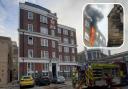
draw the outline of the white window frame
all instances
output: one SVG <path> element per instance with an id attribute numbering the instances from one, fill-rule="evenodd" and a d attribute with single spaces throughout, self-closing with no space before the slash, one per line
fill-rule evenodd
<path id="1" fill-rule="evenodd" d="M 55 48 L 56 46 L 56 42 L 52 40 L 52 47 Z"/>
<path id="2" fill-rule="evenodd" d="M 67 53 L 69 52 L 69 47 L 64 47 L 64 52 Z"/>
<path id="3" fill-rule="evenodd" d="M 33 20 L 34 14 L 33 16 L 33 12 L 29 11 L 28 12 L 28 19 Z"/>
<path id="4" fill-rule="evenodd" d="M 72 56 L 72 61 L 75 62 L 76 61 L 76 57 L 74 56 Z"/>
<path id="5" fill-rule="evenodd" d="M 33 49 L 28 49 L 28 58 L 33 58 Z M 29 53 L 32 52 L 32 55 Z M 31 56 L 30 57 L 30 55 L 31 55 Z"/>
<path id="6" fill-rule="evenodd" d="M 34 37 L 30 36 L 28 36 L 28 42 L 29 45 L 33 45 L 33 38 Z M 29 38 L 31 37 L 32 39 L 31 41 Z"/>
<path id="7" fill-rule="evenodd" d="M 43 34 L 47 34 L 48 36 L 48 28 L 46 27 L 41 26 L 40 28 L 40 32 Z"/>
<path id="8" fill-rule="evenodd" d="M 68 35 L 68 30 L 67 29 L 63 29 L 63 33 L 64 35 Z"/>
<path id="9" fill-rule="evenodd" d="M 52 52 L 52 58 L 56 58 L 56 52 Z"/>
<path id="10" fill-rule="evenodd" d="M 61 28 L 58 28 L 58 33 L 62 34 L 61 33 Z"/>
<path id="11" fill-rule="evenodd" d="M 28 30 L 29 32 L 33 32 L 33 24 L 28 24 Z"/>
<path id="12" fill-rule="evenodd" d="M 66 62 L 70 62 L 70 56 L 64 56 L 65 63 Z"/>
<path id="13" fill-rule="evenodd" d="M 40 15 L 40 22 L 45 23 L 47 24 L 48 22 L 48 18 L 46 16 Z"/>
<path id="14" fill-rule="evenodd" d="M 41 38 L 41 46 L 45 46 L 48 47 L 48 39 Z"/>
<path id="15" fill-rule="evenodd" d="M 71 44 L 75 44 L 74 39 L 71 39 Z"/>
<path id="16" fill-rule="evenodd" d="M 52 29 L 56 29 L 56 24 L 54 19 L 51 19 L 50 22 L 50 28 Z"/>
<path id="17" fill-rule="evenodd" d="M 49 51 L 43 50 L 41 50 L 41 58 L 49 58 Z"/>
<path id="18" fill-rule="evenodd" d="M 59 61 L 62 61 L 62 55 L 59 55 Z"/>
<path id="19" fill-rule="evenodd" d="M 43 63 L 43 67 L 44 71 L 49 71 L 49 64 L 47 63 Z"/>
<path id="20" fill-rule="evenodd" d="M 72 48 L 72 53 L 75 53 L 75 48 Z"/>
<path id="21" fill-rule="evenodd" d="M 74 32 L 72 30 L 71 32 L 71 36 L 74 36 Z"/>
<path id="22" fill-rule="evenodd" d="M 64 43 L 69 43 L 69 39 L 67 38 L 65 38 L 63 39 Z"/>
<path id="23" fill-rule="evenodd" d="M 51 30 L 51 35 L 54 36 L 55 36 L 55 30 Z"/>
<path id="24" fill-rule="evenodd" d="M 62 46 L 59 46 L 59 52 L 62 52 Z"/>

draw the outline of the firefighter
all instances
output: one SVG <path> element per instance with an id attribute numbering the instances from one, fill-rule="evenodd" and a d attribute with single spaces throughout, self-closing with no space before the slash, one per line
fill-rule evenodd
<path id="1" fill-rule="evenodd" d="M 86 78 L 86 85 L 89 87 L 93 87 L 94 84 L 93 71 L 90 65 L 87 69 L 85 74 Z"/>
<path id="2" fill-rule="evenodd" d="M 111 88 L 112 84 L 112 79 L 111 75 L 110 75 L 106 73 L 104 74 L 105 76 L 105 80 L 108 88 Z"/>
<path id="3" fill-rule="evenodd" d="M 73 88 L 76 88 L 76 86 L 78 79 L 78 72 L 76 68 L 74 70 L 73 68 L 72 75 L 72 84 Z"/>

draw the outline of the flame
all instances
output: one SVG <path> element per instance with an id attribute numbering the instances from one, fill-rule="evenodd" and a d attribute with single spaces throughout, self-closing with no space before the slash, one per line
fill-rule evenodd
<path id="1" fill-rule="evenodd" d="M 95 42 L 95 29 L 92 25 L 91 27 L 90 32 L 90 43 L 91 47 L 93 47 Z"/>

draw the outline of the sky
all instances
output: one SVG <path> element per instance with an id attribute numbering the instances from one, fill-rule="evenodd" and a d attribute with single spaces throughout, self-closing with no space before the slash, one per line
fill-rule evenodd
<path id="1" fill-rule="evenodd" d="M 74 28 L 76 28 L 77 38 L 78 52 L 83 51 L 84 49 L 83 39 L 82 20 L 82 11 L 86 4 L 89 3 L 99 3 L 97 2 L 103 3 L 107 2 L 105 3 L 119 2 L 124 6 L 125 6 L 124 10 L 128 9 L 128 1 L 126 0 L 0 0 L 0 36 L 4 36 L 11 37 L 13 41 L 17 41 L 18 43 L 18 32 L 17 30 L 19 26 L 19 2 L 24 2 L 26 1 L 34 3 L 49 9 L 53 12 L 56 12 L 57 14 L 58 19 L 58 23 L 61 24 L 73 27 Z M 128 50 L 128 36 L 126 34 L 128 34 L 128 30 L 126 29 L 125 28 L 125 33 L 126 38 L 124 44 L 121 48 L 118 48 L 112 49 L 112 54 L 117 53 Z M 125 20 L 126 21 L 125 24 L 128 23 L 128 15 L 126 15 Z M 128 14 L 127 11 L 126 14 Z M 128 25 L 127 26 L 128 28 Z"/>

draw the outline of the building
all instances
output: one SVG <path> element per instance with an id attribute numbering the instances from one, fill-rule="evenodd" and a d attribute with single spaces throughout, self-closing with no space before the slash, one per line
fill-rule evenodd
<path id="1" fill-rule="evenodd" d="M 59 47 L 58 45 L 59 51 L 58 49 L 59 53 L 59 56 L 58 54 L 59 58 L 59 64 L 60 70 L 59 74 L 67 78 L 70 77 L 71 77 L 71 71 L 73 67 L 77 65 L 76 58 L 77 60 L 77 50 L 76 35 L 76 30 L 73 28 L 59 24 L 58 25 L 58 30 L 59 44 L 58 43 Z"/>
<path id="2" fill-rule="evenodd" d="M 19 23 L 20 21 L 19 32 L 19 70 L 20 76 L 24 75 L 28 75 L 32 74 L 34 76 L 39 73 L 43 75 L 47 75 L 51 77 L 55 77 L 59 75 L 60 74 L 62 74 L 60 70 L 63 70 L 63 74 L 65 71 L 65 69 L 69 68 L 67 66 L 63 67 L 60 65 L 72 65 L 72 62 L 71 64 L 68 56 L 64 57 L 65 54 L 69 55 L 71 53 L 68 53 L 69 49 L 68 47 L 75 47 L 75 52 L 73 53 L 77 52 L 76 47 L 76 39 L 75 30 L 69 27 L 61 25 L 58 25 L 57 20 L 58 19 L 56 13 L 53 13 L 49 10 L 45 8 L 38 5 L 37 5 L 27 2 L 23 3 L 20 3 L 20 18 Z M 72 37 L 74 43 L 71 44 L 70 45 Z M 59 47 L 62 47 L 62 52 L 60 51 Z M 68 61 L 63 61 L 65 57 L 67 60 Z M 61 41 L 60 42 L 60 37 L 63 40 Z M 63 55 L 65 49 L 66 53 L 64 54 Z M 56 29 L 60 29 L 61 27 L 61 31 Z M 73 36 L 70 36 L 70 34 L 73 34 Z M 61 53 L 62 55 L 62 60 L 61 59 Z M 69 40 L 70 43 L 68 43 Z M 65 44 L 66 41 L 67 43 Z M 60 61 L 59 59 L 60 57 Z"/>
<path id="3" fill-rule="evenodd" d="M 85 64 L 89 62 L 97 61 L 97 62 L 101 60 L 99 59 L 106 57 L 107 55 L 103 53 L 104 52 L 100 49 L 89 49 L 87 50 L 86 48 L 85 50 L 79 53 L 78 56 L 78 60 L 77 60 L 81 66 L 82 65 Z"/>
<path id="4" fill-rule="evenodd" d="M 6 85 L 8 83 L 12 81 L 12 43 L 11 45 L 12 42 L 10 38 L 6 37 L 4 37 L 0 36 L 0 86 Z"/>
<path id="5" fill-rule="evenodd" d="M 97 26 L 97 23 L 92 21 L 92 19 L 88 16 L 85 14 L 84 13 L 83 26 L 83 37 L 85 46 L 90 47 L 106 47 L 106 39 L 102 33 L 100 31 Z"/>
<path id="6" fill-rule="evenodd" d="M 123 7 L 122 6 L 118 4 L 114 4 L 114 6 L 110 12 L 108 16 L 108 45 L 106 46 L 111 47 L 118 47 L 122 45 L 123 43 Z"/>
<path id="7" fill-rule="evenodd" d="M 14 40 L 12 43 L 12 60 L 13 64 L 12 69 L 12 80 L 18 80 L 18 47 L 16 42 Z"/>

